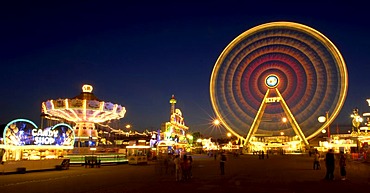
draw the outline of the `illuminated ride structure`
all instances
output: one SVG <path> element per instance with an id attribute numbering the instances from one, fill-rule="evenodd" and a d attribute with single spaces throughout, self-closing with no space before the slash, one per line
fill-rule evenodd
<path id="1" fill-rule="evenodd" d="M 347 154 L 351 154 L 352 160 L 362 160 L 366 162 L 370 162 L 370 149 L 369 145 L 370 141 L 370 132 L 369 134 L 370 126 L 370 113 L 365 112 L 361 115 L 358 108 L 354 108 L 351 115 L 352 121 L 352 129 L 347 131 L 347 133 L 341 133 L 337 132 L 336 134 L 331 133 L 329 127 L 327 130 L 323 130 L 323 132 L 328 134 L 327 140 L 319 141 L 319 147 L 314 147 L 320 151 L 326 152 L 329 149 L 333 149 L 336 154 L 342 151 Z M 367 99 L 368 104 L 370 107 L 370 99 Z"/>
<path id="2" fill-rule="evenodd" d="M 370 159 L 370 150 L 369 146 L 370 140 L 370 132 L 369 134 L 370 126 L 370 113 L 368 112 L 364 112 L 362 116 L 364 117 L 361 117 L 357 108 L 354 109 L 353 110 L 353 114 L 351 115 L 352 119 L 352 131 L 350 135 L 352 138 L 357 139 L 357 147 L 359 151 L 360 152 L 364 152 L 368 154 L 366 157 L 368 162 Z M 368 102 L 368 106 L 370 106 L 370 99 L 365 100 Z"/>
<path id="3" fill-rule="evenodd" d="M 303 150 L 309 146 L 309 140 L 317 135 L 332 122 L 339 113 L 346 98 L 348 86 L 348 76 L 345 63 L 339 51 L 329 39 L 315 29 L 301 24 L 289 22 L 271 22 L 254 27 L 246 31 L 234 39 L 223 51 L 216 62 L 210 79 L 210 96 L 212 105 L 217 117 L 226 129 L 241 140 L 248 151 L 263 150 L 271 150 L 271 148 L 279 148 L 284 150 L 297 151 Z M 332 112 L 325 123 L 319 123 L 316 119 L 326 112 Z"/>
<path id="4" fill-rule="evenodd" d="M 89 85 L 83 85 L 81 94 L 75 97 L 66 99 L 49 100 L 42 103 L 42 113 L 45 118 L 52 120 L 56 120 L 60 122 L 64 122 L 66 121 L 70 122 L 75 123 L 74 129 L 75 137 L 77 142 L 77 147 L 84 147 L 95 146 L 98 138 L 98 133 L 95 128 L 95 124 L 107 122 L 107 121 L 120 119 L 124 117 L 126 110 L 123 106 L 109 102 L 106 102 L 99 99 L 92 93 L 93 87 Z"/>
<path id="5" fill-rule="evenodd" d="M 157 145 L 158 153 L 159 154 L 166 154 L 171 153 L 180 154 L 185 151 L 186 151 L 186 147 L 188 144 L 186 133 L 189 129 L 185 124 L 182 114 L 181 110 L 175 108 L 176 102 L 177 102 L 173 94 L 170 100 L 171 107 L 170 116 L 170 121 L 168 122 L 162 123 L 160 135 L 160 140 Z"/>

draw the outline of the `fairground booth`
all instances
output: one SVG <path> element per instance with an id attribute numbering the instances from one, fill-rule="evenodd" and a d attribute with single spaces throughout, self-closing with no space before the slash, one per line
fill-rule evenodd
<path id="1" fill-rule="evenodd" d="M 73 149 L 75 140 L 75 136 L 73 130 L 69 125 L 62 123 L 46 128 L 38 128 L 32 121 L 25 119 L 17 119 L 8 123 L 3 130 L 3 135 L 0 141 L 0 156 L 2 163 L 0 166 L 0 172 L 9 172 L 16 171 L 22 168 L 26 170 L 54 169 L 58 166 L 69 164 L 69 160 L 63 157 L 67 154 L 67 151 Z"/>

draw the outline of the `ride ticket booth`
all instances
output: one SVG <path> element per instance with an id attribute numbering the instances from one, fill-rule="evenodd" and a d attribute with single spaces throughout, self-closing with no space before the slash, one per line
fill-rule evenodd
<path id="1" fill-rule="evenodd" d="M 135 165 L 143 164 L 147 164 L 148 162 L 148 158 L 150 150 L 150 146 L 140 145 L 135 145 L 131 146 L 126 146 L 127 152 L 128 164 Z"/>
<path id="2" fill-rule="evenodd" d="M 17 119 L 8 123 L 4 129 L 3 136 L 0 141 L 0 160 L 2 164 L 0 164 L 0 173 L 25 171 L 51 169 L 68 169 L 69 165 L 69 159 L 64 157 L 66 155 L 68 150 L 73 149 L 74 143 L 74 133 L 72 128 L 68 125 L 63 123 L 55 125 L 55 126 L 42 129 L 38 128 L 32 121 L 24 119 Z"/>

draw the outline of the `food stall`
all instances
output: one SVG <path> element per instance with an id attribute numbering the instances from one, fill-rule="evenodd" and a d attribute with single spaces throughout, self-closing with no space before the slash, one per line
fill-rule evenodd
<path id="1" fill-rule="evenodd" d="M 56 126 L 40 129 L 32 121 L 25 119 L 17 119 L 8 123 L 5 127 L 3 132 L 3 136 L 0 141 L 0 159 L 2 164 L 0 164 L 0 173 L 15 172 L 22 172 L 35 170 L 56 169 L 68 169 L 69 165 L 69 159 L 64 157 L 67 153 L 68 150 L 73 149 L 75 140 L 73 129 L 68 125 L 63 123 L 55 125 Z"/>
<path id="2" fill-rule="evenodd" d="M 136 165 L 141 164 L 147 164 L 148 162 L 148 157 L 150 149 L 150 146 L 142 145 L 134 145 L 130 146 L 126 146 L 128 158 L 128 164 Z"/>

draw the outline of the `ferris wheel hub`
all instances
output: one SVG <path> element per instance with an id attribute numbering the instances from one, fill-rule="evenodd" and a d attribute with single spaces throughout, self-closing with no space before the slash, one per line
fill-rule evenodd
<path id="1" fill-rule="evenodd" d="M 265 80 L 265 83 L 268 88 L 273 88 L 277 87 L 279 83 L 279 79 L 277 75 L 273 74 L 271 74 L 267 76 Z"/>

